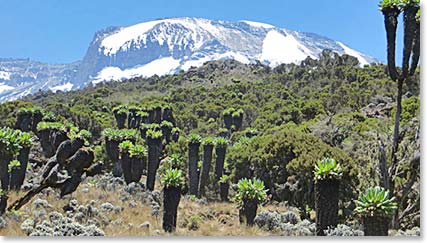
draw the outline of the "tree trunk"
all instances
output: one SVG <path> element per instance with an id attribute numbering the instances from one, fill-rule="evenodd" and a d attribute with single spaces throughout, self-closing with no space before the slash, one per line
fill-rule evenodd
<path id="1" fill-rule="evenodd" d="M 398 22 L 398 15 L 400 14 L 400 10 L 396 8 L 388 8 L 383 10 L 385 26 L 387 34 L 387 60 L 389 73 L 392 80 L 397 80 L 398 76 L 398 75 L 395 62 L 395 49 L 396 33 Z"/>
<path id="2" fill-rule="evenodd" d="M 205 196 L 205 188 L 207 184 L 209 178 L 209 174 L 212 161 L 212 159 L 213 145 L 209 144 L 207 144 L 203 146 L 203 161 L 201 169 L 200 178 L 198 188 L 198 196 L 199 198 L 203 196 Z"/>
<path id="3" fill-rule="evenodd" d="M 171 140 L 171 131 L 172 129 L 170 127 L 166 126 L 162 126 L 161 128 L 163 136 L 165 139 L 166 144 L 169 144 Z"/>
<path id="4" fill-rule="evenodd" d="M 215 176 L 216 182 L 218 182 L 222 176 L 223 174 L 224 165 L 226 152 L 226 147 L 216 147 L 215 149 L 216 155 L 215 172 Z"/>
<path id="5" fill-rule="evenodd" d="M 198 195 L 197 189 L 198 191 L 199 178 L 197 170 L 198 169 L 199 153 L 199 149 L 200 143 L 189 143 L 188 148 L 189 146 L 188 157 L 189 155 L 188 164 L 188 168 L 189 174 L 188 172 L 189 178 L 189 190 L 190 194 L 194 195 Z"/>
<path id="6" fill-rule="evenodd" d="M 32 119 L 31 129 L 35 134 L 37 131 L 37 127 L 38 123 L 42 121 L 43 117 L 43 114 L 41 112 L 37 112 L 33 114 Z"/>
<path id="7" fill-rule="evenodd" d="M 148 114 L 147 123 L 154 123 L 155 119 L 155 110 L 153 109 L 147 111 Z"/>
<path id="8" fill-rule="evenodd" d="M 413 46 L 413 52 L 411 64 L 410 73 L 411 77 L 414 74 L 418 65 L 420 56 L 420 34 L 421 36 L 420 29 L 420 22 L 416 21 L 416 25 L 414 41 Z"/>
<path id="9" fill-rule="evenodd" d="M 387 169 L 387 158 L 385 150 L 385 147 L 382 141 L 379 138 L 379 180 L 380 186 L 387 190 L 389 190 L 389 177 Z"/>
<path id="10" fill-rule="evenodd" d="M 0 155 L 0 187 L 1 191 L 0 196 L 0 215 L 4 215 L 7 205 L 7 201 L 8 197 L 7 194 L 9 187 L 9 179 L 8 165 L 11 160 L 12 160 L 12 156 L 1 154 Z"/>
<path id="11" fill-rule="evenodd" d="M 362 218 L 363 222 L 364 236 L 388 236 L 388 228 L 390 221 L 390 219 L 386 217 L 376 216 L 366 216 Z"/>
<path id="12" fill-rule="evenodd" d="M 315 184 L 315 199 L 316 221 L 316 234 L 319 236 L 324 236 L 324 230 L 326 230 L 330 227 L 336 227 L 338 222 L 338 212 L 339 190 L 339 180 L 317 180 Z"/>
<path id="13" fill-rule="evenodd" d="M 236 130 L 240 130 L 240 129 L 242 126 L 243 118 L 243 114 L 238 115 L 240 116 L 234 116 L 232 117 L 233 125 L 234 125 Z"/>
<path id="14" fill-rule="evenodd" d="M 51 132 L 50 129 L 46 129 L 48 128 L 38 131 L 37 135 L 40 141 L 41 146 L 43 151 L 43 155 L 47 158 L 48 158 L 52 157 L 55 153 L 53 146 L 51 142 L 50 137 Z"/>
<path id="15" fill-rule="evenodd" d="M 410 68 L 409 62 L 413 48 L 414 39 L 416 32 L 416 19 L 415 17 L 417 12 L 419 8 L 411 6 L 406 6 L 404 10 L 404 41 L 403 54 L 402 69 L 402 73 L 401 78 L 405 80 L 408 76 L 409 72 L 409 66 Z"/>
<path id="16" fill-rule="evenodd" d="M 223 116 L 224 122 L 225 127 L 229 130 L 233 124 L 232 114 L 231 116 L 231 114 L 227 114 Z"/>
<path id="17" fill-rule="evenodd" d="M 173 142 L 177 142 L 179 140 L 180 134 L 179 132 L 174 132 L 172 135 L 172 140 Z"/>
<path id="18" fill-rule="evenodd" d="M 154 123 L 160 124 L 162 119 L 162 108 L 160 107 L 156 107 L 154 111 L 155 111 L 154 116 Z"/>
<path id="19" fill-rule="evenodd" d="M 129 129 L 137 128 L 136 127 L 136 113 L 137 111 L 133 109 L 130 109 L 128 115 L 127 124 Z"/>
<path id="20" fill-rule="evenodd" d="M 15 124 L 16 129 L 18 129 L 24 132 L 27 132 L 31 130 L 32 126 L 32 114 L 30 113 L 22 113 L 17 116 L 16 126 Z"/>
<path id="21" fill-rule="evenodd" d="M 54 130 L 52 131 L 51 132 L 51 141 L 53 149 L 53 153 L 56 153 L 58 148 L 62 142 L 63 142 L 70 139 L 68 138 L 67 133 L 67 132 L 60 130 L 61 131 Z"/>
<path id="22" fill-rule="evenodd" d="M 127 114 L 114 114 L 116 121 L 118 130 L 119 129 L 124 129 L 126 124 L 126 122 Z"/>
<path id="23" fill-rule="evenodd" d="M 156 178 L 156 174 L 159 164 L 159 158 L 161 154 L 161 139 L 159 138 L 155 139 L 149 138 L 147 139 L 148 151 L 148 168 L 146 182 L 147 189 L 151 191 L 154 190 L 155 182 Z"/>
<path id="24" fill-rule="evenodd" d="M 181 189 L 176 187 L 172 187 L 168 188 L 164 188 L 163 191 L 164 192 L 163 205 L 164 210 L 163 211 L 163 225 L 162 225 L 165 232 L 173 232 L 176 230 L 177 212 L 178 207 L 180 200 L 181 194 Z"/>
<path id="25" fill-rule="evenodd" d="M 21 149 L 17 159 L 20 163 L 20 166 L 16 168 L 13 168 L 11 172 L 10 186 L 11 190 L 16 190 L 16 191 L 20 190 L 25 178 L 28 162 L 29 157 L 30 147 L 25 147 Z"/>
<path id="26" fill-rule="evenodd" d="M 172 123 L 173 124 L 175 124 L 175 121 L 173 117 L 172 109 L 168 108 L 164 108 L 166 109 L 163 109 L 162 119 L 166 121 L 168 121 Z"/>
<path id="27" fill-rule="evenodd" d="M 395 187 L 394 180 L 396 175 L 397 165 L 398 163 L 397 154 L 399 143 L 399 137 L 400 117 L 402 109 L 401 102 L 402 102 L 403 88 L 403 81 L 402 79 L 398 79 L 398 88 L 396 111 L 394 125 L 393 141 L 391 159 L 391 163 L 389 171 L 389 180 L 390 192 L 395 195 Z M 398 221 L 397 223 L 398 215 L 398 210 L 396 210 L 392 222 L 392 228 L 396 229 L 398 226 Z"/>
<path id="28" fill-rule="evenodd" d="M 119 141 L 113 140 L 106 138 L 106 144 L 105 142 L 106 147 L 106 151 L 109 158 L 113 166 L 113 170 L 112 171 L 114 176 L 116 177 L 120 177 L 122 174 L 119 158 L 120 153 L 119 150 Z"/>
<path id="29" fill-rule="evenodd" d="M 226 202 L 228 201 L 229 185 L 229 183 L 220 183 L 219 186 L 220 191 L 220 195 L 221 201 Z"/>
<path id="30" fill-rule="evenodd" d="M 134 182 L 139 182 L 142 176 L 143 170 L 144 170 L 145 158 L 131 157 L 131 161 L 130 159 L 131 165 L 131 181 Z"/>
<path id="31" fill-rule="evenodd" d="M 125 182 L 128 184 L 132 182 L 132 178 L 131 161 L 130 154 L 127 152 L 123 152 L 125 153 L 121 153 L 121 166 Z"/>
<path id="32" fill-rule="evenodd" d="M 251 200 L 248 200 L 243 202 L 243 208 L 239 210 L 239 219 L 240 223 L 246 223 L 247 226 L 253 226 L 254 224 L 254 220 L 256 216 L 257 213 L 258 203 L 255 199 Z"/>

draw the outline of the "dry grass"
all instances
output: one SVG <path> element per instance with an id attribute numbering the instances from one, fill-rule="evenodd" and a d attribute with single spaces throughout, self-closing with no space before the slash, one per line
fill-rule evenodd
<path id="1" fill-rule="evenodd" d="M 116 220 L 121 220 L 123 224 L 117 225 L 109 224 L 101 229 L 105 232 L 107 236 L 157 236 L 161 235 L 178 236 L 263 236 L 275 234 L 272 232 L 263 231 L 257 227 L 248 227 L 239 224 L 238 210 L 233 203 L 213 202 L 203 204 L 187 197 L 182 197 L 178 211 L 177 231 L 169 235 L 162 230 L 162 216 L 152 216 L 151 206 L 138 202 L 136 207 L 129 207 L 129 201 L 120 201 L 118 192 L 108 192 L 98 188 L 83 183 L 76 192 L 66 198 L 60 199 L 55 196 L 51 195 L 44 197 L 53 208 L 48 210 L 48 212 L 55 211 L 63 213 L 62 207 L 69 202 L 71 198 L 76 198 L 81 206 L 87 204 L 92 200 L 97 201 L 97 207 L 105 202 L 109 202 L 115 206 L 122 206 L 124 210 L 120 213 L 106 213 L 106 215 L 112 222 Z M 25 236 L 20 227 L 20 223 L 33 214 L 32 202 L 38 197 L 36 197 L 21 209 L 20 212 L 23 216 L 21 221 L 9 220 L 8 225 L 5 229 L 0 229 L 0 235 L 5 236 Z M 269 204 L 261 210 L 280 211 L 285 210 Z M 9 196 L 9 203 L 11 203 L 24 193 L 11 193 Z M 148 221 L 151 224 L 149 230 L 145 230 L 138 226 Z M 85 187 L 88 188 L 90 192 L 83 193 L 81 189 Z M 197 227 L 190 227 L 192 219 Z"/>

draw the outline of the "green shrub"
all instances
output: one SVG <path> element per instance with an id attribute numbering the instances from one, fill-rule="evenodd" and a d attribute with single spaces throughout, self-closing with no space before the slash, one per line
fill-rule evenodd
<path id="1" fill-rule="evenodd" d="M 232 117 L 239 117 L 244 113 L 243 109 L 239 109 L 237 110 L 232 113 Z"/>
<path id="2" fill-rule="evenodd" d="M 368 188 L 364 193 L 360 193 L 357 201 L 356 199 L 356 205 L 355 212 L 362 215 L 367 216 L 388 216 L 392 215 L 397 208 L 397 203 L 394 202 L 394 197 L 389 199 L 389 192 L 383 188 L 376 186 L 378 187 Z"/>
<path id="3" fill-rule="evenodd" d="M 336 179 L 340 179 L 342 176 L 342 170 L 340 166 L 334 159 L 330 158 L 326 158 L 321 160 L 316 163 L 314 171 L 315 179 L 317 180 Z"/>
<path id="4" fill-rule="evenodd" d="M 215 141 L 213 137 L 207 137 L 202 140 L 202 145 L 214 145 Z"/>
<path id="5" fill-rule="evenodd" d="M 113 110 L 112 110 L 115 115 L 123 115 L 127 114 L 128 110 L 127 106 L 125 105 L 119 105 L 121 106 L 114 107 Z"/>
<path id="6" fill-rule="evenodd" d="M 27 147 L 25 148 L 31 147 L 34 141 L 34 137 L 29 133 L 25 132 L 19 132 L 19 130 L 16 131 L 19 136 L 19 144 L 23 147 Z"/>
<path id="7" fill-rule="evenodd" d="M 266 192 L 269 191 L 265 189 L 264 182 L 258 179 L 250 179 L 244 178 L 238 181 L 237 187 L 238 189 L 236 197 L 234 199 L 235 202 L 237 202 L 239 207 L 242 207 L 244 201 L 252 200 L 256 200 L 257 203 L 260 204 L 264 203 L 267 199 L 267 195 Z"/>
<path id="8" fill-rule="evenodd" d="M 92 133 L 87 130 L 83 129 L 82 130 L 81 129 L 77 135 L 77 137 L 82 139 L 84 140 L 86 145 L 88 145 L 90 140 L 92 137 Z"/>
<path id="9" fill-rule="evenodd" d="M 59 122 L 40 122 L 39 124 L 38 122 L 37 129 L 39 131 L 44 129 L 61 130 L 66 130 L 66 128 L 64 124 Z"/>
<path id="10" fill-rule="evenodd" d="M 20 143 L 21 141 L 21 132 L 18 130 L 16 130 L 6 127 L 2 128 L 0 128 L 0 157 L 4 155 L 9 156 L 13 156 L 17 155 L 22 147 Z"/>
<path id="11" fill-rule="evenodd" d="M 161 122 L 160 126 L 162 127 L 166 127 L 172 129 L 173 128 L 173 124 L 170 122 L 165 120 Z"/>
<path id="12" fill-rule="evenodd" d="M 379 6 L 381 9 L 390 8 L 395 7 L 393 8 L 398 8 L 401 4 L 401 0 L 382 0 L 379 4 Z"/>
<path id="13" fill-rule="evenodd" d="M 13 160 L 9 162 L 8 165 L 8 170 L 9 174 L 14 168 L 17 168 L 21 166 L 21 165 L 20 161 L 16 160 Z"/>
<path id="14" fill-rule="evenodd" d="M 147 155 L 147 151 L 146 147 L 145 147 L 141 145 L 134 145 L 129 149 L 130 157 L 141 158 L 145 157 Z"/>
<path id="15" fill-rule="evenodd" d="M 135 129 L 116 129 L 108 128 L 104 130 L 102 134 L 110 140 L 118 141 L 129 140 L 136 140 L 138 137 L 138 131 Z"/>
<path id="16" fill-rule="evenodd" d="M 46 122 L 55 122 L 57 119 L 57 117 L 55 113 L 51 112 L 46 112 L 44 115 L 42 120 Z"/>
<path id="17" fill-rule="evenodd" d="M 124 141 L 119 144 L 119 149 L 121 153 L 128 153 L 131 149 L 134 146 L 132 142 L 128 141 Z"/>
<path id="18" fill-rule="evenodd" d="M 403 7 L 408 6 L 419 7 L 420 5 L 420 0 L 401 0 L 401 4 Z"/>
<path id="19" fill-rule="evenodd" d="M 229 183 L 231 180 L 231 176 L 229 175 L 222 175 L 219 181 L 219 183 Z"/>
<path id="20" fill-rule="evenodd" d="M 143 111 L 137 111 L 136 116 L 143 118 L 145 118 L 149 116 L 149 114 L 147 112 Z"/>
<path id="21" fill-rule="evenodd" d="M 196 134 L 190 134 L 188 137 L 188 142 L 191 144 L 200 144 L 202 140 L 202 137 L 200 135 Z"/>
<path id="22" fill-rule="evenodd" d="M 149 123 L 147 124 L 143 123 L 139 126 L 142 128 L 149 130 L 158 130 L 160 127 L 160 125 L 156 123 Z"/>
<path id="23" fill-rule="evenodd" d="M 194 215 L 189 218 L 187 223 L 186 225 L 188 230 L 192 230 L 194 231 L 199 229 L 200 227 L 200 225 L 203 220 L 204 219 L 200 216 L 198 215 Z"/>
<path id="24" fill-rule="evenodd" d="M 181 129 L 177 127 L 173 127 L 175 128 L 172 128 L 171 132 L 172 134 L 177 132 L 181 132 Z"/>
<path id="25" fill-rule="evenodd" d="M 157 131 L 149 129 L 146 133 L 146 137 L 148 138 L 155 139 L 161 138 L 163 135 L 161 131 Z"/>
<path id="26" fill-rule="evenodd" d="M 235 109 L 233 108 L 229 108 L 223 111 L 223 113 L 224 117 L 226 115 L 232 115 L 235 111 Z"/>
<path id="27" fill-rule="evenodd" d="M 185 172 L 185 168 L 186 166 L 185 161 L 181 155 L 182 154 L 172 154 L 164 160 L 163 160 L 159 169 L 159 173 L 160 175 L 164 175 L 166 172 L 167 171 L 173 169 L 182 170 L 180 171 Z"/>
<path id="28" fill-rule="evenodd" d="M 108 128 L 104 130 L 102 134 L 107 138 L 110 140 L 119 141 L 122 139 L 122 135 L 121 131 L 117 129 Z"/>
<path id="29" fill-rule="evenodd" d="M 227 146 L 229 143 L 228 139 L 222 137 L 218 137 L 216 138 L 215 139 L 215 146 L 222 148 L 227 147 Z"/>
<path id="30" fill-rule="evenodd" d="M 181 187 L 183 184 L 183 180 L 182 171 L 177 169 L 171 169 L 167 170 L 162 178 L 162 182 L 163 184 L 166 188 L 175 187 Z"/>
<path id="31" fill-rule="evenodd" d="M 122 129 L 119 131 L 121 131 L 123 138 L 123 139 L 128 140 L 136 140 L 138 136 L 138 130 L 134 129 Z"/>

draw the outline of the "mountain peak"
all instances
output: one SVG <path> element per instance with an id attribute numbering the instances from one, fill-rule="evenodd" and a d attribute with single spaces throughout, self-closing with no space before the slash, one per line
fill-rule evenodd
<path id="1" fill-rule="evenodd" d="M 200 66 L 209 61 L 227 59 L 233 59 L 245 64 L 260 62 L 274 67 L 283 63 L 298 63 L 309 57 L 315 59 L 319 58 L 323 50 L 330 50 L 341 55 L 346 54 L 356 57 L 361 65 L 368 64 L 376 60 L 347 46 L 340 42 L 316 34 L 300 32 L 278 27 L 269 24 L 246 20 L 235 22 L 185 17 L 175 17 L 154 20 L 124 27 L 112 27 L 96 32 L 93 40 L 90 44 L 85 56 L 81 62 L 68 65 L 53 65 L 30 62 L 18 64 L 23 68 L 13 68 L 14 61 L 0 60 L 0 101 L 14 99 L 41 89 L 49 89 L 53 91 L 66 90 L 81 88 L 90 83 L 97 83 L 112 80 L 120 80 L 140 76 L 165 75 Z M 32 72 L 26 71 L 31 66 Z"/>

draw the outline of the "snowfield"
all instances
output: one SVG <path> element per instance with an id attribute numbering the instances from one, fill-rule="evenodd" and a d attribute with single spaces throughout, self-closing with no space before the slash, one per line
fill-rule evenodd
<path id="1" fill-rule="evenodd" d="M 52 87 L 48 88 L 53 92 L 62 91 L 66 92 L 64 91 L 70 91 L 74 85 L 69 82 L 68 82 L 66 83 L 65 84 Z"/>
<path id="2" fill-rule="evenodd" d="M 5 83 L 0 83 L 0 94 L 4 92 L 9 90 L 13 90 L 14 88 L 14 87 L 3 84 Z"/>

